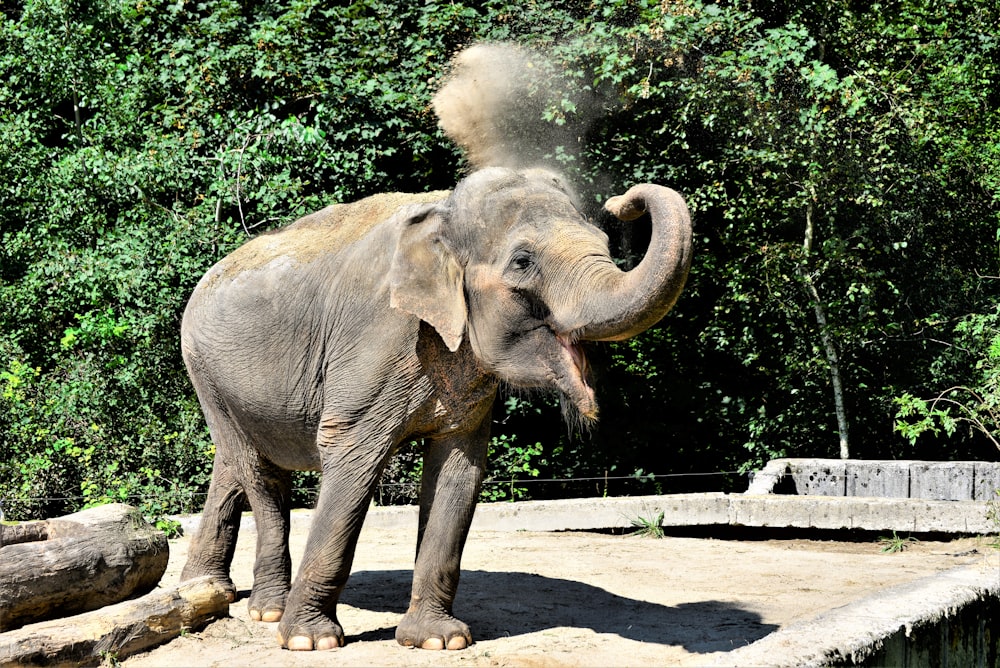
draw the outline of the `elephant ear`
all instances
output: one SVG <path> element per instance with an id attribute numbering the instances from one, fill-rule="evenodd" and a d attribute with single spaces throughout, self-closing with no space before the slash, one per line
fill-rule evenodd
<path id="1" fill-rule="evenodd" d="M 390 267 L 390 305 L 418 317 L 435 328 L 451 352 L 456 352 L 461 343 L 466 323 L 466 307 L 463 284 L 464 272 L 442 235 L 442 226 L 445 213 L 441 207 L 433 204 L 415 206 L 401 212 L 401 235 Z"/>

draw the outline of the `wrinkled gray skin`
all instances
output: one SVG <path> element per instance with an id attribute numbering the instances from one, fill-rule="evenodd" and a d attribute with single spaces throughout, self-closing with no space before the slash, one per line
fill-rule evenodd
<path id="1" fill-rule="evenodd" d="M 258 536 L 253 588 L 248 605 L 253 620 L 279 621 L 279 643 L 290 649 L 326 649 L 344 645 L 344 634 L 335 614 L 338 598 L 348 578 L 358 536 L 378 479 L 398 443 L 425 438 L 418 541 L 410 605 L 395 634 L 401 645 L 461 650 L 473 641 L 468 626 L 452 616 L 461 556 L 485 467 L 492 404 L 498 384 L 557 390 L 583 421 L 596 420 L 597 408 L 579 341 L 626 339 L 653 325 L 672 307 L 685 282 L 691 259 L 691 225 L 686 205 L 675 191 L 646 183 L 608 202 L 607 208 L 621 219 L 634 219 L 648 209 L 654 225 L 646 258 L 631 272 L 621 272 L 610 258 L 606 236 L 584 218 L 560 180 L 550 172 L 490 169 L 471 174 L 450 193 L 378 196 L 350 205 L 336 205 L 246 244 L 211 269 L 197 286 L 184 315 L 181 348 L 216 446 L 213 476 L 204 513 L 181 579 L 214 574 L 232 586 L 229 576 L 241 511 L 247 501 L 255 514 Z M 296 580 L 292 582 L 288 543 L 291 470 L 322 470 L 322 482 L 313 525 Z"/>

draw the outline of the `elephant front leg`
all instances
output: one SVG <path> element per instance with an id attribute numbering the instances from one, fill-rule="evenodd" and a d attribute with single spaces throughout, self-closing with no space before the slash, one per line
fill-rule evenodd
<path id="1" fill-rule="evenodd" d="M 386 443 L 380 447 L 364 448 L 355 444 L 342 444 L 321 446 L 323 473 L 319 497 L 303 558 L 288 596 L 286 606 L 278 627 L 278 639 L 282 647 L 292 650 L 323 650 L 341 647 L 345 644 L 344 632 L 337 619 L 336 608 L 342 591 L 348 579 L 361 527 L 377 481 L 388 457 L 390 444 Z"/>
<path id="2" fill-rule="evenodd" d="M 428 649 L 464 649 L 473 642 L 470 628 L 452 615 L 452 607 L 459 581 L 461 556 L 472 519 L 483 476 L 489 439 L 489 421 L 488 416 L 474 433 L 437 439 L 430 442 L 425 455 L 421 494 L 420 525 L 411 599 L 408 610 L 397 627 L 396 638 L 400 644 Z"/>

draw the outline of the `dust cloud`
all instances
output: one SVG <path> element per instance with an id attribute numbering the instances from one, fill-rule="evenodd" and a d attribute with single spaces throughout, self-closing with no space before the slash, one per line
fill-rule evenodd
<path id="1" fill-rule="evenodd" d="M 498 42 L 474 45 L 459 53 L 453 60 L 445 83 L 433 98 L 432 105 L 444 133 L 464 150 L 471 167 L 475 169 L 496 166 L 518 169 L 532 167 L 560 168 L 561 164 L 575 159 L 580 151 L 594 102 L 578 92 L 574 93 L 569 80 L 551 58 L 542 53 L 511 43 Z"/>

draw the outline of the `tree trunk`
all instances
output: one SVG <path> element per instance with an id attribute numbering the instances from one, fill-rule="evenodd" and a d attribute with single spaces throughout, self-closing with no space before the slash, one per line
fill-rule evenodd
<path id="1" fill-rule="evenodd" d="M 150 649 L 179 636 L 183 631 L 199 629 L 211 620 L 228 614 L 229 605 L 226 589 L 216 580 L 208 576 L 184 582 L 170 589 L 159 589 L 143 597 L 68 618 L 43 622 L 0 635 L 0 668 L 28 665 L 96 665 L 106 662 L 112 664 L 132 654 Z"/>
<path id="2" fill-rule="evenodd" d="M 806 290 L 814 304 L 814 309 L 830 373 L 837 421 L 838 424 L 840 459 L 850 459 L 848 433 L 848 420 L 843 395 L 843 391 L 838 354 L 832 337 L 829 332 L 825 312 L 814 284 L 805 270 L 800 268 L 800 276 L 804 282 Z"/>
<path id="3" fill-rule="evenodd" d="M 43 522 L 0 527 L 0 632 L 40 620 L 92 610 L 148 592 L 158 583 L 166 568 L 169 551 L 165 535 L 148 524 L 136 509 L 122 504 L 110 504 Z"/>
<path id="4" fill-rule="evenodd" d="M 809 194 L 811 198 L 806 208 L 806 227 L 803 245 L 804 256 L 802 264 L 798 266 L 797 271 L 806 293 L 813 305 L 830 374 L 839 434 L 840 459 L 849 459 L 850 455 L 848 434 L 849 424 L 844 400 L 839 358 L 834 340 L 830 333 L 825 311 L 817 289 L 808 271 L 806 264 L 811 253 L 814 234 L 813 213 L 812 201 L 815 197 L 815 191 L 810 187 Z"/>

